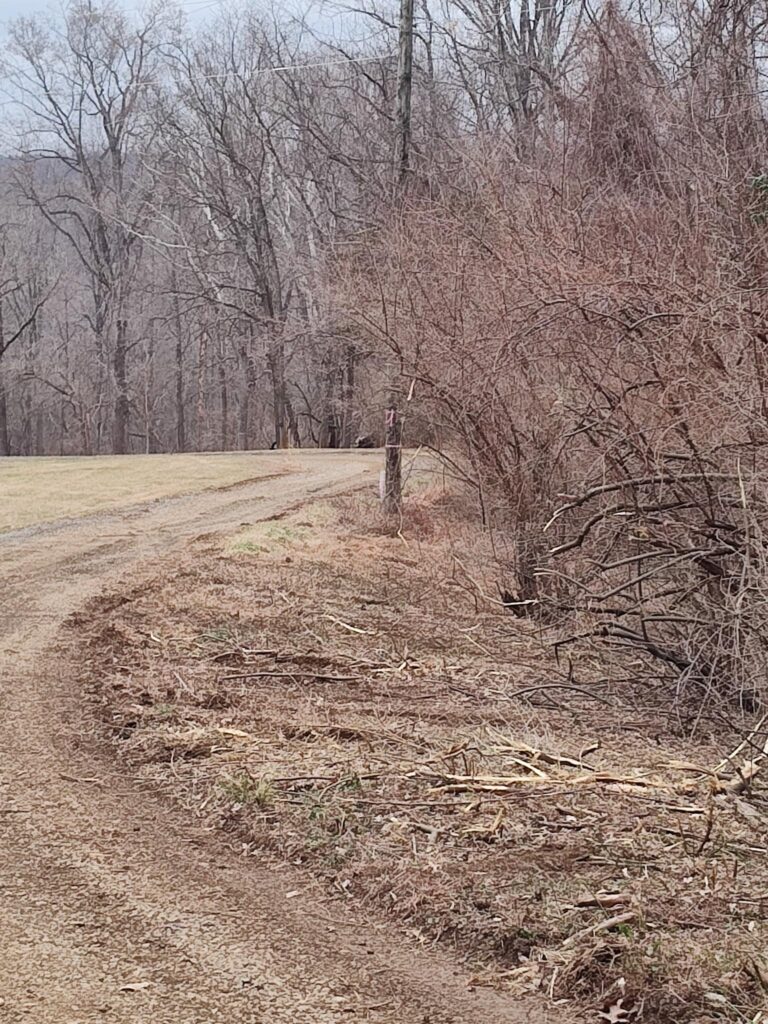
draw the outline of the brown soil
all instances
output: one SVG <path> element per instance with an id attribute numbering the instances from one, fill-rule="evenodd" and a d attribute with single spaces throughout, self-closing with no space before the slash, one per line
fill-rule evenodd
<path id="1" fill-rule="evenodd" d="M 538 1003 L 475 987 L 452 957 L 430 950 L 356 908 L 327 902 L 322 884 L 261 848 L 245 858 L 220 841 L 206 821 L 173 808 L 141 772 L 132 773 L 95 737 L 82 700 L 82 680 L 91 676 L 78 629 L 71 630 L 54 658 L 48 653 L 63 620 L 106 587 L 119 594 L 127 587 L 120 574 L 149 561 L 157 584 L 177 601 L 194 600 L 192 577 L 177 577 L 171 554 L 216 532 L 276 516 L 316 495 L 338 492 L 377 478 L 375 454 L 296 455 L 284 477 L 66 524 L 7 534 L 0 544 L 0 1020 L 40 1024 L 264 1022 L 482 1022 L 544 1021 Z M 134 591 L 100 607 L 107 619 L 142 593 Z M 115 647 L 113 668 L 132 687 L 132 670 Z"/>
<path id="2" fill-rule="evenodd" d="M 492 601 L 493 564 L 480 537 L 471 537 L 438 492 L 412 502 L 400 537 L 376 535 L 374 502 L 313 503 L 277 522 L 258 524 L 225 543 L 211 538 L 165 567 L 142 573 L 71 623 L 94 708 L 128 774 L 175 799 L 200 829 L 220 832 L 259 864 L 272 855 L 305 870 L 268 897 L 291 909 L 309 905 L 334 929 L 347 913 L 372 914 L 380 935 L 419 966 L 408 941 L 458 952 L 470 971 L 457 986 L 465 1000 L 467 977 L 500 993 L 482 1012 L 484 1019 L 536 1019 L 535 1003 L 517 1003 L 534 989 L 555 1002 L 543 1019 L 569 1020 L 578 1008 L 592 1020 L 668 1022 L 763 1021 L 768 969 L 762 957 L 768 933 L 768 826 L 760 774 L 746 789 L 739 783 L 737 758 L 718 781 L 710 771 L 736 739 L 702 725 L 691 740 L 664 700 L 616 686 L 586 651 L 575 668 L 588 687 L 575 689 L 568 667 L 556 664 L 534 632 Z M 400 1007 L 390 1019 L 419 1020 Z M 476 1019 L 466 1007 L 454 1019 Z M 382 922 L 397 922 L 399 939 Z"/>

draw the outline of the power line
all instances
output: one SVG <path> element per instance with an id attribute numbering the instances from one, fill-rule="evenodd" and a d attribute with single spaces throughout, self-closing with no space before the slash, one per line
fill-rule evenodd
<path id="1" fill-rule="evenodd" d="M 356 65 L 376 62 L 396 58 L 397 53 L 389 53 L 375 56 L 355 58 L 345 58 L 316 62 L 309 62 L 294 64 L 276 65 L 260 69 L 255 69 L 249 72 L 234 71 L 218 74 L 189 76 L 195 81 L 216 81 L 234 77 L 238 78 L 249 79 L 272 73 L 277 73 L 296 70 L 300 71 L 326 67 L 352 64 Z M 146 81 L 138 83 L 136 87 L 149 87 L 164 84 L 158 81 Z"/>
<path id="2" fill-rule="evenodd" d="M 190 75 L 188 80 L 197 81 L 220 81 L 228 78 L 251 79 L 271 73 L 280 73 L 288 71 L 298 71 L 351 64 L 356 65 L 376 62 L 396 58 L 398 54 L 388 53 L 376 56 L 355 58 L 343 58 L 325 61 L 272 66 L 247 72 L 235 71 L 209 75 Z M 148 80 L 142 82 L 134 83 L 134 88 L 150 88 L 168 83 L 157 80 Z M 1 106 L 19 106 L 22 102 L 22 98 L 16 99 L 12 98 L 0 101 Z"/>

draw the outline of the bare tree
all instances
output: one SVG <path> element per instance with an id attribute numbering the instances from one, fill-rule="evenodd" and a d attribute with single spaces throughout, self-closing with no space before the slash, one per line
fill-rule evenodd
<path id="1" fill-rule="evenodd" d="M 129 411 L 128 358 L 135 342 L 130 338 L 129 302 L 150 205 L 151 186 L 143 164 L 154 143 L 153 119 L 149 116 L 160 70 L 160 48 L 168 28 L 158 8 L 136 27 L 114 5 L 97 6 L 90 2 L 70 4 L 61 26 L 38 19 L 22 19 L 11 25 L 8 73 L 18 106 L 26 113 L 26 128 L 19 148 L 23 161 L 15 174 L 19 192 L 66 240 L 87 274 L 92 298 L 87 320 L 96 342 L 97 356 L 102 373 L 99 390 L 109 385 L 112 394 L 111 447 L 117 453 L 128 451 Z M 47 174 L 40 171 L 45 164 L 51 168 Z"/>
<path id="2" fill-rule="evenodd" d="M 10 376 L 6 369 L 10 357 L 19 345 L 27 342 L 30 351 L 30 337 L 36 334 L 40 315 L 49 293 L 40 254 L 29 237 L 23 240 L 20 225 L 7 221 L 0 235 L 0 456 L 13 454 L 9 423 L 8 396 Z M 30 425 L 26 421 L 19 447 L 27 447 L 27 433 Z M 19 386 L 18 373 L 15 387 Z"/>

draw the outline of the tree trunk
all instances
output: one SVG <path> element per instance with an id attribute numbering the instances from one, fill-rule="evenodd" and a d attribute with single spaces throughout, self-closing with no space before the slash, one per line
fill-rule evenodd
<path id="1" fill-rule="evenodd" d="M 400 11 L 398 65 L 398 78 L 396 112 L 397 135 L 395 151 L 395 170 L 398 184 L 403 185 L 410 169 L 412 75 L 413 59 L 414 0 L 401 0 Z"/>
<path id="2" fill-rule="evenodd" d="M 24 385 L 22 393 L 23 425 L 22 438 L 23 450 L 26 455 L 40 454 L 41 415 L 39 410 L 34 408 L 32 379 L 34 375 L 35 363 L 35 356 L 38 346 L 38 318 L 29 325 L 29 332 L 24 351 L 24 369 L 27 380 Z"/>
<path id="3" fill-rule="evenodd" d="M 32 408 L 31 390 L 27 382 L 19 388 L 20 394 L 20 400 L 19 404 L 21 417 L 20 429 L 17 439 L 17 449 L 19 454 L 32 455 L 34 446 L 34 422 Z"/>
<path id="4" fill-rule="evenodd" d="M 43 412 L 38 406 L 35 415 L 34 450 L 33 455 L 44 455 L 45 437 Z"/>
<path id="5" fill-rule="evenodd" d="M 181 314 L 177 286 L 177 275 L 174 267 L 171 277 L 171 285 L 173 293 L 173 305 L 176 340 L 175 351 L 175 393 L 176 415 L 176 448 L 178 452 L 186 452 L 186 430 L 184 400 L 184 350 Z"/>
<path id="6" fill-rule="evenodd" d="M 184 400 L 184 370 L 183 347 L 180 336 L 177 340 L 175 351 L 176 361 L 175 398 L 176 404 L 176 451 L 181 452 L 186 452 L 186 430 Z"/>
<path id="7" fill-rule="evenodd" d="M 320 411 L 321 419 L 318 440 L 318 448 L 337 448 L 339 443 L 338 417 L 336 412 L 335 387 L 337 379 L 337 372 L 335 352 L 331 350 L 326 353 L 321 363 L 323 380 L 322 403 Z"/>
<path id="8" fill-rule="evenodd" d="M 128 431 L 129 409 L 127 389 L 127 320 L 120 318 L 117 322 L 116 341 L 113 362 L 113 369 L 116 392 L 114 409 L 113 432 L 113 450 L 115 454 L 126 454 L 128 450 Z"/>
<path id="9" fill-rule="evenodd" d="M 11 452 L 8 421 L 7 396 L 2 374 L 2 366 L 0 363 L 0 456 L 8 456 L 12 454 Z"/>
<path id="10" fill-rule="evenodd" d="M 103 437 L 105 432 L 103 412 L 105 405 L 105 395 L 107 391 L 107 379 L 109 368 L 107 346 L 105 342 L 105 336 L 107 328 L 107 300 L 100 288 L 96 285 L 94 293 L 94 303 L 95 309 L 93 321 L 97 371 L 96 392 L 93 404 L 93 411 L 89 430 L 91 453 L 101 454 Z"/>
<path id="11" fill-rule="evenodd" d="M 272 339 L 269 350 L 268 361 L 272 381 L 273 401 L 273 412 L 276 448 L 287 449 L 289 445 L 289 434 L 287 416 L 287 389 L 285 377 L 285 360 L 281 339 Z"/>
<path id="12" fill-rule="evenodd" d="M 242 450 L 248 450 L 250 446 L 250 397 L 253 384 L 251 373 L 251 363 L 246 341 L 240 346 L 239 361 L 242 376 L 238 385 L 238 404 L 237 417 L 238 447 Z"/>
<path id="13" fill-rule="evenodd" d="M 297 448 L 301 448 L 301 438 L 299 428 L 298 420 L 289 397 L 286 392 L 285 403 L 287 420 L 290 433 L 290 437 L 293 443 L 293 447 Z"/>
<path id="14" fill-rule="evenodd" d="M 345 365 L 342 371 L 343 375 L 342 396 L 342 427 L 341 448 L 351 448 L 353 441 L 353 404 L 355 385 L 355 375 L 356 353 L 354 346 L 350 344 L 345 347 Z"/>
<path id="15" fill-rule="evenodd" d="M 197 385 L 197 451 L 205 451 L 205 429 L 207 416 L 206 403 L 205 365 L 207 356 L 207 336 L 204 330 L 199 339 Z"/>
<path id="16" fill-rule="evenodd" d="M 5 336 L 3 316 L 2 302 L 0 302 L 0 456 L 7 456 L 11 454 L 8 424 L 7 398 L 3 376 L 3 372 L 2 357 L 5 346 Z"/>
<path id="17" fill-rule="evenodd" d="M 153 427 L 154 408 L 152 399 L 154 371 L 154 354 L 157 349 L 155 334 L 156 328 L 156 322 L 153 318 L 150 322 L 148 345 L 147 343 L 144 350 L 143 387 L 143 408 L 145 453 L 149 455 L 160 448 Z"/>
<path id="18" fill-rule="evenodd" d="M 222 342 L 219 349 L 218 371 L 220 394 L 220 450 L 224 451 L 228 450 L 229 414 L 228 409 L 228 390 L 226 370 L 224 359 L 224 347 Z"/>

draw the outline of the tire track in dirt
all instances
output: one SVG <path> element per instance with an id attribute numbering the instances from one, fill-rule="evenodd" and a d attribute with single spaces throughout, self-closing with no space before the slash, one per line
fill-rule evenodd
<path id="1" fill-rule="evenodd" d="M 239 857 L 201 827 L 119 772 L 89 741 L 77 682 L 63 658 L 59 663 L 47 653 L 64 618 L 104 588 L 117 586 L 121 572 L 151 558 L 160 569 L 165 556 L 193 538 L 275 516 L 310 494 L 336 493 L 378 478 L 376 454 L 295 454 L 286 476 L 154 504 L 124 520 L 118 512 L 0 538 L 0 1021 L 46 1024 L 207 1024 L 211 1022 L 282 1024 L 336 1024 L 343 1021 L 370 1021 L 382 1024 L 511 1024 L 549 1020 L 535 1002 L 521 1002 L 487 990 L 471 991 L 459 967 L 447 956 L 421 949 L 397 932 L 327 901 L 308 876 L 267 856 Z"/>

